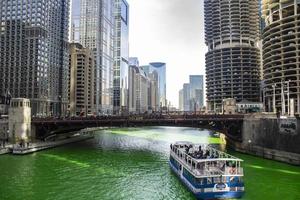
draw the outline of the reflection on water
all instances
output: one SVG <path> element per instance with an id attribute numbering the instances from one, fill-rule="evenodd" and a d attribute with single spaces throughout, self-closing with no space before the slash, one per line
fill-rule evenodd
<path id="1" fill-rule="evenodd" d="M 79 200 L 83 199 L 92 200 L 96 199 L 103 200 L 117 200 L 126 199 L 138 200 L 142 199 L 149 200 L 181 199 L 185 200 L 194 199 L 192 195 L 170 170 L 168 164 L 169 148 L 170 142 L 181 141 L 190 141 L 196 143 L 209 143 L 223 150 L 225 146 L 215 134 L 208 131 L 190 128 L 158 127 L 134 128 L 114 129 L 97 132 L 95 139 L 21 157 L 8 155 L 0 157 L 0 199 L 9 200 L 28 199 L 32 200 L 45 199 Z M 297 167 L 234 152 L 229 152 L 245 160 L 244 166 L 245 171 L 246 194 L 244 199 L 260 199 L 264 200 L 269 199 L 300 199 L 300 169 Z"/>

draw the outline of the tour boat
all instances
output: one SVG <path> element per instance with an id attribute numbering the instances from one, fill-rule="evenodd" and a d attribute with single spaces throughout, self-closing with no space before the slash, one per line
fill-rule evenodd
<path id="1" fill-rule="evenodd" d="M 218 199 L 237 198 L 241 198 L 244 193 L 243 170 L 241 166 L 242 160 L 204 144 L 195 144 L 187 142 L 178 142 L 170 145 L 170 167 L 195 196 L 198 199 Z"/>

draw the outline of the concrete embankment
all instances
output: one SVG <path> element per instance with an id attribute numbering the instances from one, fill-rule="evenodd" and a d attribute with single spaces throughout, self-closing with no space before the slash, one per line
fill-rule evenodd
<path id="1" fill-rule="evenodd" d="M 0 155 L 7 154 L 12 152 L 12 146 L 8 146 L 0 148 Z"/>
<path id="2" fill-rule="evenodd" d="M 227 142 L 230 147 L 237 151 L 250 154 L 259 156 L 265 158 L 279 161 L 284 162 L 295 165 L 300 165 L 300 119 L 294 118 L 278 118 L 274 115 L 260 114 L 254 114 L 245 117 L 243 124 L 242 137 L 242 143 L 234 141 L 227 137 Z"/>
<path id="3" fill-rule="evenodd" d="M 80 135 L 78 136 L 74 136 L 70 138 L 63 139 L 63 140 L 47 142 L 34 143 L 30 145 L 27 147 L 19 148 L 21 147 L 16 147 L 16 146 L 12 148 L 12 154 L 21 155 L 29 154 L 35 152 L 47 149 L 53 148 L 67 144 L 78 142 L 90 139 L 94 137 L 93 135 Z"/>

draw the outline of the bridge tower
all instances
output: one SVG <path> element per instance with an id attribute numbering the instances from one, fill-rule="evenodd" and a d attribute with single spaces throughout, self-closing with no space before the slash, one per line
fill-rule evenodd
<path id="1" fill-rule="evenodd" d="M 14 144 L 17 143 L 21 142 L 25 143 L 31 141 L 31 106 L 30 101 L 29 99 L 19 98 L 14 98 L 16 99 L 12 99 L 10 108 L 9 109 L 9 142 Z"/>

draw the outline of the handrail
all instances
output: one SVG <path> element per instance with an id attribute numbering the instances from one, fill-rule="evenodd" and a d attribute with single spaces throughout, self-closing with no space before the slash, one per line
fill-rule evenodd
<path id="1" fill-rule="evenodd" d="M 219 155 L 224 155 L 218 158 L 206 159 L 197 159 L 191 156 L 184 151 L 184 149 L 176 147 L 177 146 L 172 145 L 171 148 L 171 155 L 183 164 L 184 164 L 187 169 L 197 176 L 234 176 L 232 175 L 239 176 L 243 176 L 243 170 L 240 163 L 244 161 L 240 159 L 239 159 L 224 152 L 219 151 L 211 147 L 207 147 L 207 150 L 212 150 L 219 153 Z M 229 166 L 225 163 L 228 161 L 234 161 L 236 165 L 237 166 Z M 229 157 L 227 158 L 223 158 L 223 156 Z M 195 145 L 192 147 L 191 148 L 195 148 Z"/>

